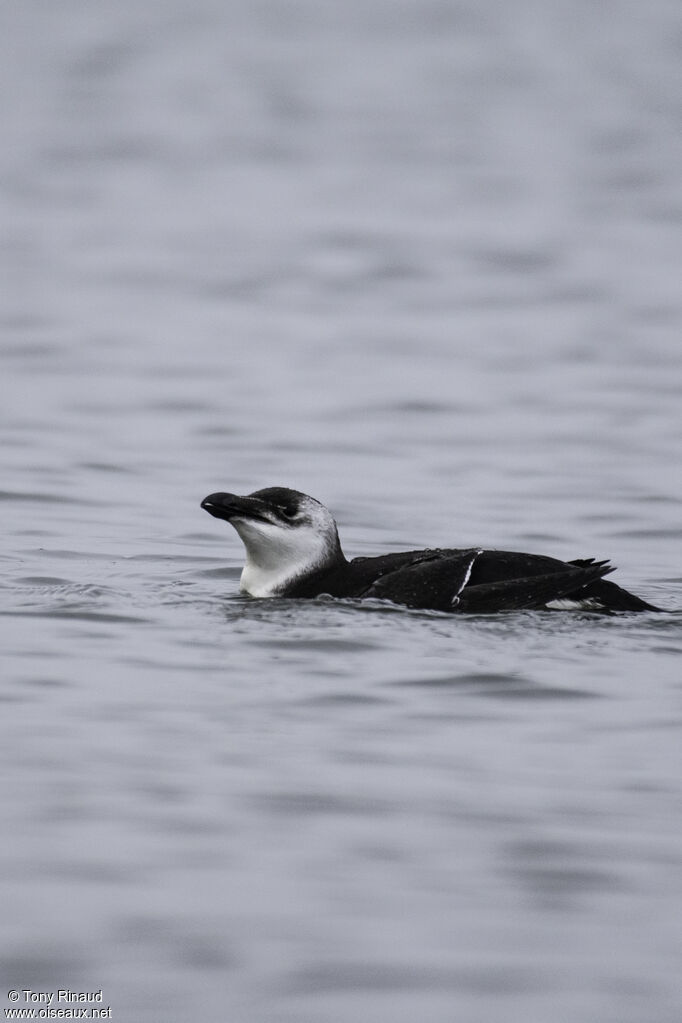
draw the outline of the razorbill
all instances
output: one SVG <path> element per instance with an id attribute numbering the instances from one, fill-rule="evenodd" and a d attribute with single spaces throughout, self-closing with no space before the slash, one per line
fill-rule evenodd
<path id="1" fill-rule="evenodd" d="M 375 598 L 414 608 L 453 612 L 485 613 L 523 609 L 580 607 L 612 611 L 655 611 L 660 610 L 602 577 L 615 570 L 605 561 L 582 559 L 566 562 L 545 556 L 477 548 L 459 549 L 428 549 L 347 560 L 342 551 L 334 518 L 324 505 L 301 492 L 281 487 L 267 487 L 244 497 L 227 493 L 212 493 L 201 502 L 202 509 L 234 526 L 246 548 L 246 560 L 240 579 L 240 591 L 257 598 L 278 597 L 309 598 L 324 595 L 340 598 Z"/>

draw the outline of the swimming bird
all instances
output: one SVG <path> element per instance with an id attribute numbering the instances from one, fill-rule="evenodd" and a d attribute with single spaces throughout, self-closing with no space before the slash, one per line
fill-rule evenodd
<path id="1" fill-rule="evenodd" d="M 322 503 L 303 493 L 283 487 L 269 487 L 244 496 L 221 492 L 208 495 L 200 506 L 213 516 L 231 523 L 246 547 L 246 560 L 240 579 L 240 592 L 259 598 L 277 597 L 308 598 L 327 595 L 338 598 L 379 599 L 414 608 L 451 612 L 485 613 L 540 608 L 584 608 L 609 611 L 656 611 L 660 610 L 603 577 L 614 571 L 607 560 L 581 559 L 565 562 L 548 556 L 478 548 L 418 550 L 347 560 L 342 550 L 334 517 Z"/>

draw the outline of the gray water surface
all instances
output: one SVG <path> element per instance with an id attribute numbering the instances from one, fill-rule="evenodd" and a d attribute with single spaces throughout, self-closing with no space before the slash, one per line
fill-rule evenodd
<path id="1" fill-rule="evenodd" d="M 0 36 L 3 142 L 0 148 L 2 471 L 0 751 L 3 783 L 0 990 L 100 990 L 117 1023 L 228 1020 L 232 1023 L 498 1023 L 679 1023 L 682 1000 L 682 784 L 680 780 L 682 592 L 682 234 L 682 14 L 678 3 L 387 2 L 101 2 L 8 3 Z M 212 490 L 245 491 L 289 484 L 331 506 L 348 556 L 441 545 L 502 547 L 569 557 L 611 557 L 621 583 L 669 613 L 613 616 L 547 613 L 460 617 L 348 602 L 249 601 L 237 593 L 243 552 L 236 533 L 198 508 Z"/>

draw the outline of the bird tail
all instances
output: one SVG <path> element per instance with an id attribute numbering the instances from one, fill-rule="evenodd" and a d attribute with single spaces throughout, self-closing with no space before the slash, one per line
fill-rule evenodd
<path id="1" fill-rule="evenodd" d="M 615 611 L 644 611 L 659 612 L 663 610 L 645 601 L 609 580 L 599 579 L 583 589 L 579 599 L 594 600 L 606 610 Z M 568 563 L 579 567 L 595 564 L 593 559 L 577 559 Z M 595 563 L 605 565 L 609 563 L 608 562 Z"/>

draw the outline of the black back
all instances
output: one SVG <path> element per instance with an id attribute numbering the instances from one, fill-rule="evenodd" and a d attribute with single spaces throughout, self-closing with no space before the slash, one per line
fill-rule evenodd
<path id="1" fill-rule="evenodd" d="M 425 549 L 365 558 L 340 563 L 293 583 L 286 596 L 312 597 L 324 594 L 341 598 L 370 598 L 383 599 L 416 608 L 481 613 L 542 607 L 554 600 L 564 599 L 593 601 L 606 609 L 637 611 L 658 609 L 601 577 L 614 570 L 608 563 L 585 559 L 568 562 L 545 556 L 505 551 L 485 551 L 473 549 Z"/>

